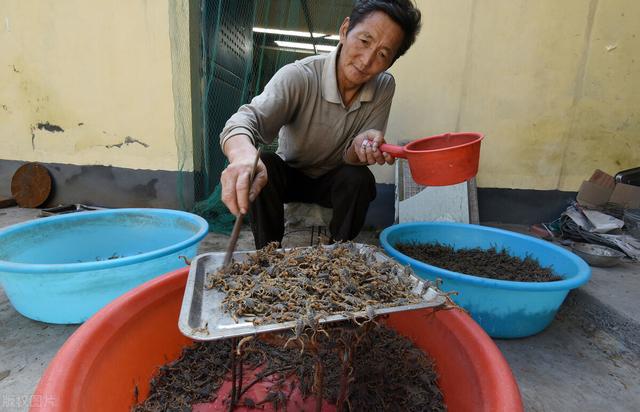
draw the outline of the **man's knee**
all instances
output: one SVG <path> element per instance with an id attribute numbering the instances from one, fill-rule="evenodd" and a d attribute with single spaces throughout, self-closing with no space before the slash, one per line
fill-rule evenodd
<path id="1" fill-rule="evenodd" d="M 273 168 L 278 167 L 282 164 L 284 164 L 284 162 L 276 153 L 270 152 L 264 152 L 264 151 L 260 153 L 260 158 L 267 168 L 268 170 Z"/>
<path id="2" fill-rule="evenodd" d="M 280 190 L 284 187 L 286 179 L 286 164 L 276 153 L 268 152 L 261 152 L 260 157 L 266 168 L 267 172 L 267 183 L 265 187 L 270 187 L 279 188 L 276 190 Z"/>
<path id="3" fill-rule="evenodd" d="M 376 191 L 375 178 L 369 168 L 365 166 L 358 166 L 346 165 L 340 169 L 336 176 L 336 183 L 344 189 L 347 188 L 350 190 L 357 191 L 368 196 L 372 200 L 376 197 Z"/>

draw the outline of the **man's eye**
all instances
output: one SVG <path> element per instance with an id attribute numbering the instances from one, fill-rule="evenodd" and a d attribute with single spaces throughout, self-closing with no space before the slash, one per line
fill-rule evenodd
<path id="1" fill-rule="evenodd" d="M 368 40 L 362 39 L 360 39 L 360 40 L 363 45 L 367 45 L 368 44 Z"/>

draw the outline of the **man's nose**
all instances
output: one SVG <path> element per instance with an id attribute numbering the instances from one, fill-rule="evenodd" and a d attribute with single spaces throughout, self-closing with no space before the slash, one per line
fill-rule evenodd
<path id="1" fill-rule="evenodd" d="M 363 52 L 362 57 L 362 61 L 364 68 L 366 68 L 370 67 L 374 60 L 375 56 L 376 53 L 374 49 L 368 49 Z"/>

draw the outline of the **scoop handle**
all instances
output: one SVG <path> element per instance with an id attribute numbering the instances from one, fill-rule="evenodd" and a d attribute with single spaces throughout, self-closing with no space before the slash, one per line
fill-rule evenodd
<path id="1" fill-rule="evenodd" d="M 392 156 L 396 158 L 405 158 L 407 157 L 403 146 L 400 146 L 388 144 L 384 143 L 385 144 L 380 145 L 379 149 L 383 152 L 389 153 Z"/>

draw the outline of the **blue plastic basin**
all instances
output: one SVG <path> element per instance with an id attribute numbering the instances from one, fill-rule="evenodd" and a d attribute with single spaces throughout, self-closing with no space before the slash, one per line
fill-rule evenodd
<path id="1" fill-rule="evenodd" d="M 580 258 L 567 250 L 540 239 L 504 230 L 476 225 L 434 222 L 421 222 L 394 225 L 385 229 L 380 236 L 381 244 L 388 254 L 403 264 L 409 264 L 419 276 L 429 280 L 442 279 L 442 290 L 457 291 L 458 295 L 453 297 L 454 301 L 466 309 L 490 336 L 498 338 L 513 338 L 529 336 L 540 332 L 550 324 L 569 291 L 586 283 L 591 275 L 590 267 Z M 528 255 L 537 259 L 542 266 L 551 266 L 553 271 L 564 280 L 549 282 L 520 282 L 490 279 L 458 273 L 423 263 L 407 256 L 395 249 L 395 244 L 407 242 L 430 243 L 439 242 L 457 248 L 505 248 L 510 255 L 524 258 Z"/>
<path id="2" fill-rule="evenodd" d="M 184 266 L 184 262 L 178 256 L 194 257 L 200 242 L 208 232 L 208 223 L 199 216 L 179 211 L 159 209 L 115 209 L 68 214 L 35 220 L 11 226 L 0 231 L 0 281 L 10 301 L 18 312 L 32 319 L 52 323 L 81 323 L 109 302 L 127 291 L 157 276 Z"/>

